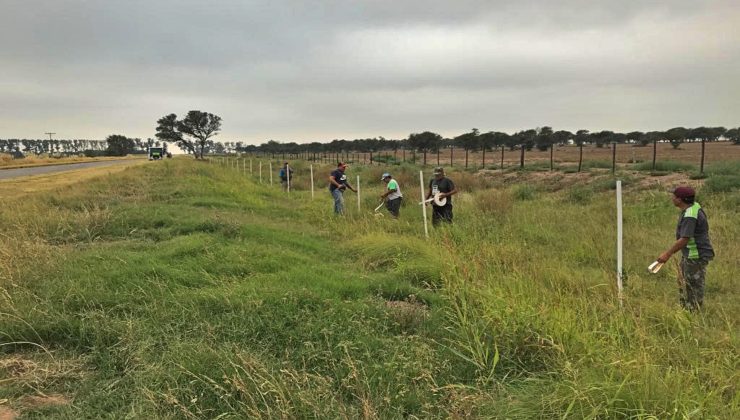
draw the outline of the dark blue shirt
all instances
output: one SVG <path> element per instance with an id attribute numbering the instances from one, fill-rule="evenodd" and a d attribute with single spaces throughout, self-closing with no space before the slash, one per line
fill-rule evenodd
<path id="1" fill-rule="evenodd" d="M 338 169 L 335 169 L 331 174 L 334 178 L 336 182 L 342 185 L 346 186 L 348 182 L 347 181 L 347 175 L 343 172 Z M 338 188 L 334 184 L 330 182 L 329 188 L 331 192 Z"/>

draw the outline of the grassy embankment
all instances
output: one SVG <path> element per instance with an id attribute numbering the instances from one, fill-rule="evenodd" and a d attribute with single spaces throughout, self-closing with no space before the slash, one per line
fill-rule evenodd
<path id="1" fill-rule="evenodd" d="M 628 277 L 624 309 L 620 309 L 614 293 L 614 215 L 611 177 L 596 170 L 583 174 L 559 173 L 536 182 L 525 172 L 483 179 L 464 172 L 451 174 L 465 192 L 455 198 L 456 226 L 434 232 L 425 242 L 418 209 L 418 168 L 394 167 L 408 200 L 399 222 L 357 211 L 353 195 L 347 192 L 348 217 L 331 218 L 328 193 L 321 187 L 311 202 L 305 165 L 297 164 L 296 190 L 288 196 L 232 169 L 182 159 L 138 167 L 79 186 L 2 202 L 0 223 L 0 406 L 30 416 L 85 417 L 324 417 L 369 418 L 470 416 L 512 418 L 620 418 L 625 417 L 690 418 L 733 418 L 739 416 L 737 334 L 739 237 L 737 162 L 711 171 L 700 200 L 707 210 L 719 259 L 710 265 L 705 312 L 688 315 L 677 307 L 674 264 L 649 277 L 644 267 L 672 242 L 676 212 L 663 190 L 625 174 L 625 266 Z M 381 168 L 350 168 L 350 178 L 362 173 L 365 210 L 375 207 Z M 316 169 L 324 178 L 329 168 Z"/>

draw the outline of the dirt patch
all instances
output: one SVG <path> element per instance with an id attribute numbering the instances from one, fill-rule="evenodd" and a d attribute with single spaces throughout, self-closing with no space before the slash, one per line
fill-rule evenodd
<path id="1" fill-rule="evenodd" d="M 602 169 L 592 169 L 581 172 L 567 173 L 556 171 L 523 172 L 515 171 L 505 173 L 490 170 L 480 171 L 478 175 L 502 186 L 525 183 L 542 186 L 551 191 L 555 191 L 577 185 L 587 185 L 596 180 L 604 178 L 599 176 L 610 174 L 610 170 Z M 690 178 L 690 174 L 682 172 L 674 172 L 658 176 L 638 171 L 631 171 L 626 176 L 634 181 L 625 185 L 625 190 L 631 189 L 642 190 L 655 189 L 668 191 L 670 189 L 680 185 L 687 185 L 697 188 L 703 186 L 704 180 L 694 180 Z"/>
<path id="2" fill-rule="evenodd" d="M 429 317 L 429 309 L 422 303 L 416 300 L 415 295 L 411 294 L 403 301 L 386 301 L 385 305 L 391 318 L 398 323 L 402 331 L 407 332 L 415 330 L 419 326 Z"/>
<path id="3" fill-rule="evenodd" d="M 12 420 L 16 419 L 19 415 L 19 413 L 9 408 L 5 407 L 0 407 L 0 420 Z"/>
<path id="4" fill-rule="evenodd" d="M 656 176 L 641 174 L 636 172 L 631 174 L 637 179 L 634 185 L 635 188 L 640 190 L 657 188 L 658 189 L 667 190 L 680 185 L 688 185 L 698 189 L 703 184 L 703 180 L 694 180 L 690 179 L 689 174 L 683 173 L 671 173 L 660 176 Z"/>
<path id="5" fill-rule="evenodd" d="M 20 403 L 23 407 L 30 408 L 40 408 L 54 406 L 66 405 L 70 404 L 70 400 L 66 397 L 60 394 L 51 394 L 45 395 L 26 396 L 20 399 Z"/>
<path id="6" fill-rule="evenodd" d="M 0 359 L 0 369 L 6 372 L 9 376 L 14 377 L 18 377 L 26 375 L 35 371 L 38 369 L 38 365 L 34 362 L 30 360 L 16 357 L 10 357 L 8 358 Z"/>

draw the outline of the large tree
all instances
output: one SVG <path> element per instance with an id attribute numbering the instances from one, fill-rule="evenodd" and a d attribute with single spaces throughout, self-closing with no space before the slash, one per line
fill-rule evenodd
<path id="1" fill-rule="evenodd" d="M 106 138 L 107 145 L 106 154 L 113 156 L 124 156 L 135 151 L 136 147 L 136 143 L 135 140 L 122 135 L 111 135 Z"/>
<path id="2" fill-rule="evenodd" d="M 181 148 L 193 153 L 195 157 L 203 159 L 204 152 L 207 148 L 210 138 L 217 135 L 221 128 L 221 118 L 213 114 L 196 110 L 190 110 L 183 120 L 178 120 L 176 114 L 170 114 L 157 120 L 156 137 L 162 140 L 175 142 Z"/>
<path id="3" fill-rule="evenodd" d="M 669 141 L 674 149 L 678 149 L 683 142 L 688 138 L 692 137 L 692 133 L 687 129 L 683 127 L 675 127 L 668 130 L 664 133 L 664 138 Z"/>
<path id="4" fill-rule="evenodd" d="M 734 128 L 727 130 L 724 135 L 727 139 L 731 141 L 736 145 L 740 145 L 740 128 Z"/>
<path id="5" fill-rule="evenodd" d="M 464 133 L 454 138 L 453 141 L 463 147 L 465 151 L 465 168 L 468 168 L 468 163 L 469 151 L 476 149 L 479 145 L 479 130 L 476 128 L 472 128 L 470 132 Z"/>
<path id="6" fill-rule="evenodd" d="M 439 134 L 427 131 L 420 133 L 414 133 L 410 134 L 407 141 L 409 145 L 415 150 L 421 151 L 423 154 L 423 164 L 426 165 L 427 152 L 435 150 L 441 142 L 442 138 Z"/>

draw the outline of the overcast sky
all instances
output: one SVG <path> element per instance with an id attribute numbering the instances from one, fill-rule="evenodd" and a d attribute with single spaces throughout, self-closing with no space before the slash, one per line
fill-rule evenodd
<path id="1" fill-rule="evenodd" d="M 737 0 L 603 0 L 455 0 L 296 1 L 200 0 L 0 0 L 0 138 L 42 138 L 47 131 L 57 132 L 56 138 L 103 138 L 113 133 L 142 138 L 153 137 L 157 119 L 172 112 L 180 116 L 193 109 L 215 113 L 223 118 L 222 134 L 215 140 L 258 144 L 268 140 L 305 142 L 373 137 L 404 138 L 410 133 L 431 130 L 450 137 L 471 129 L 513 131 L 547 125 L 553 128 L 628 131 L 709 125 L 740 126 L 740 7 Z"/>

